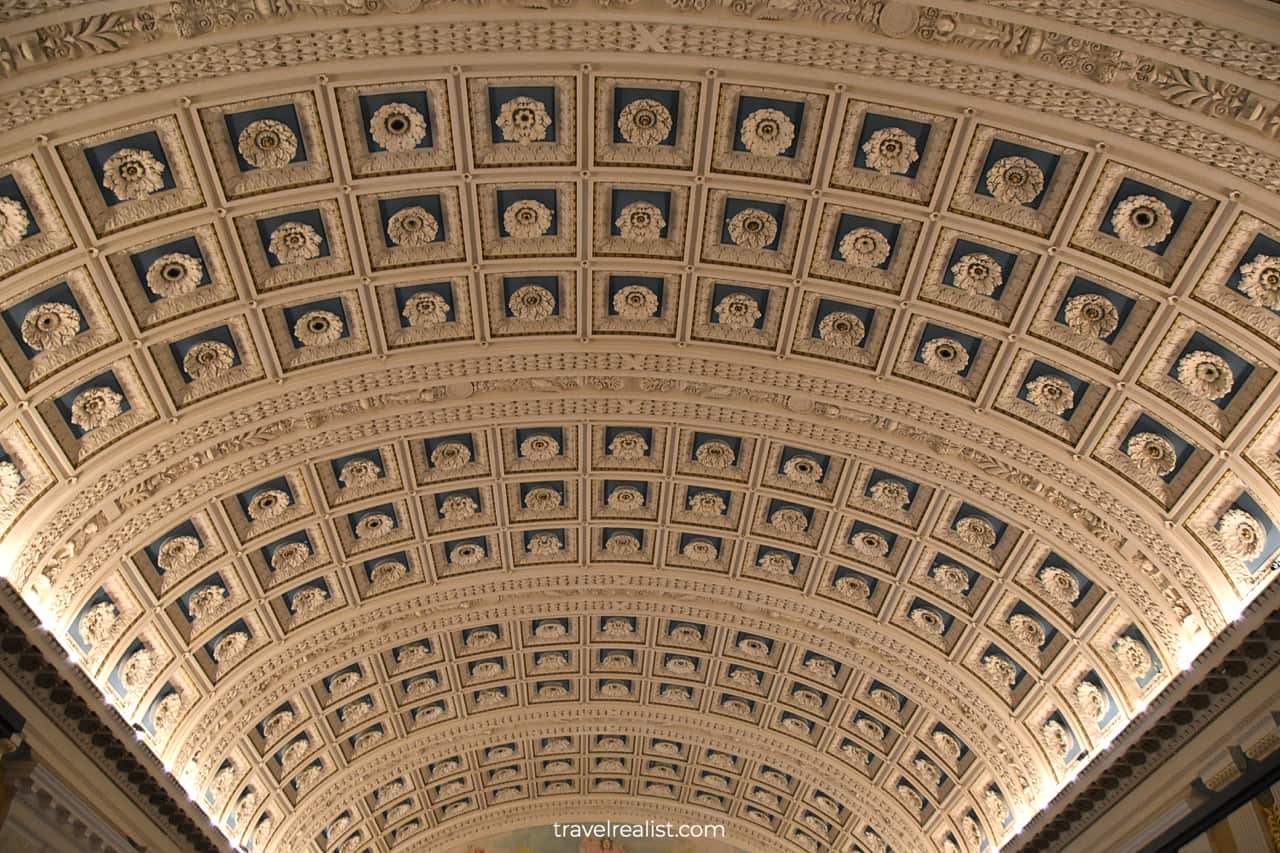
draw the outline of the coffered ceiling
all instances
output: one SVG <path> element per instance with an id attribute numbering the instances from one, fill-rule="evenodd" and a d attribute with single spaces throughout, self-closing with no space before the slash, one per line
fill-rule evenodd
<path id="1" fill-rule="evenodd" d="M 1223 3 L 1221 27 L 1126 3 L 1012 0 L 929 9 L 904 3 L 436 8 L 414 2 L 10 3 L 3 28 L 0 193 L 0 544 L 6 577 L 233 844 L 251 851 L 434 851 L 575 813 L 724 822 L 744 850 L 983 851 L 1001 847 L 1273 579 L 1280 542 L 1280 247 L 1275 44 L 1244 33 L 1251 6 Z"/>

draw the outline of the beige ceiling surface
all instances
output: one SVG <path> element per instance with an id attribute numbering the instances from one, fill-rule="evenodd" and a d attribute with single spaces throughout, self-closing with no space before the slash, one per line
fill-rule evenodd
<path id="1" fill-rule="evenodd" d="M 432 851 L 573 815 L 723 821 L 744 850 L 996 850 L 1122 729 L 1273 576 L 1280 543 L 1280 417 L 1276 416 L 1280 287 L 1274 44 L 1244 35 L 1250 7 L 1226 4 L 1220 29 L 1144 6 L 1006 1 L 957 12 L 899 4 L 420 10 L 418 3 L 211 2 L 10 6 L 0 32 L 4 145 L 0 177 L 0 516 L 5 574 L 233 844 L 252 851 Z"/>

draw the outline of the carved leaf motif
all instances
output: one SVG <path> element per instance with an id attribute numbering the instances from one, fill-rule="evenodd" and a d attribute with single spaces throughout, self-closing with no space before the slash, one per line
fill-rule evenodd
<path id="1" fill-rule="evenodd" d="M 1160 75 L 1158 85 L 1162 96 L 1171 103 L 1185 108 L 1194 109 L 1206 114 L 1218 116 L 1235 115 L 1243 106 L 1243 97 L 1240 87 L 1222 82 L 1183 68 L 1164 66 Z"/>

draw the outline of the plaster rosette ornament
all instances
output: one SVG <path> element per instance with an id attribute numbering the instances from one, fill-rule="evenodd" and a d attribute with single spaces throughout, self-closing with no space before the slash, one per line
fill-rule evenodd
<path id="1" fill-rule="evenodd" d="M 862 146 L 867 165 L 871 168 L 883 174 L 905 174 L 919 158 L 916 139 L 901 128 L 889 127 L 875 131 Z"/>
<path id="2" fill-rule="evenodd" d="M 899 480 L 885 479 L 872 484 L 868 491 L 868 496 L 875 505 L 884 509 L 892 511 L 905 511 L 911 500 L 908 487 Z"/>
<path id="3" fill-rule="evenodd" d="M 811 456 L 801 454 L 792 457 L 785 462 L 782 467 L 782 474 L 788 480 L 799 485 L 814 485 L 821 481 L 825 472 L 823 466 L 818 460 Z"/>
<path id="4" fill-rule="evenodd" d="M 608 446 L 609 455 L 621 460 L 632 461 L 644 458 L 650 448 L 648 442 L 641 433 L 634 431 L 623 431 L 618 433 L 613 437 Z"/>
<path id="5" fill-rule="evenodd" d="M 1041 729 L 1042 737 L 1050 757 L 1059 765 L 1065 764 L 1067 758 L 1070 753 L 1072 744 L 1071 737 L 1065 728 L 1055 720 L 1045 721 Z"/>
<path id="6" fill-rule="evenodd" d="M 355 525 L 354 532 L 357 539 L 364 540 L 375 540 L 387 537 L 392 534 L 396 527 L 394 519 L 387 514 L 375 512 L 363 515 Z"/>
<path id="7" fill-rule="evenodd" d="M 120 682 L 130 694 L 147 686 L 157 669 L 157 662 L 151 649 L 144 645 L 126 658 L 120 668 Z"/>
<path id="8" fill-rule="evenodd" d="M 666 220 L 659 208 L 649 202 L 637 201 L 626 205 L 620 212 L 614 223 L 623 238 L 640 242 L 651 242 L 660 239 L 662 230 L 666 227 Z"/>
<path id="9" fill-rule="evenodd" d="M 1152 659 L 1145 645 L 1128 636 L 1120 636 L 1113 642 L 1111 649 L 1121 670 L 1136 680 L 1145 676 L 1152 666 Z"/>
<path id="10" fill-rule="evenodd" d="M 605 540 L 604 549 L 607 553 L 613 556 L 631 556 L 641 553 L 641 543 L 633 534 L 627 533 L 615 532 Z"/>
<path id="11" fill-rule="evenodd" d="M 724 515 L 726 508 L 725 500 L 716 492 L 701 491 L 689 496 L 689 510 L 693 515 L 705 517 L 714 517 Z"/>
<path id="12" fill-rule="evenodd" d="M 833 586 L 837 594 L 842 598 L 852 603 L 859 604 L 869 601 L 871 594 L 871 589 L 865 580 L 855 575 L 847 575 L 837 579 Z"/>
<path id="13" fill-rule="evenodd" d="M 940 754 L 952 762 L 958 761 L 961 755 L 961 747 L 959 742 L 950 734 L 938 728 L 929 735 L 931 741 Z"/>
<path id="14" fill-rule="evenodd" d="M 1074 391 L 1070 383 L 1065 378 L 1049 375 L 1043 375 L 1032 380 L 1025 385 L 1026 400 L 1043 413 L 1059 417 L 1063 415 L 1075 405 Z"/>
<path id="15" fill-rule="evenodd" d="M 1095 685 L 1088 681 L 1080 681 L 1074 689 L 1074 698 L 1076 706 L 1085 718 L 1096 725 L 1104 720 L 1108 710 L 1109 704 L 1105 694 Z"/>
<path id="16" fill-rule="evenodd" d="M 171 733 L 181 718 L 184 708 L 183 699 L 181 693 L 173 692 L 163 697 L 157 704 L 152 713 L 152 721 L 157 733 L 162 736 Z"/>
<path id="17" fill-rule="evenodd" d="M 955 287 L 982 296 L 990 296 L 1003 284 L 1003 271 L 998 262 L 989 255 L 982 253 L 970 253 L 960 258 L 950 269 Z"/>
<path id="18" fill-rule="evenodd" d="M 1033 657 L 1037 655 L 1046 642 L 1045 630 L 1039 621 L 1029 616 L 1022 614 L 1013 614 L 1007 622 L 1012 635 L 1019 645 Z"/>
<path id="19" fill-rule="evenodd" d="M 795 574 L 795 564 L 791 557 L 781 552 L 771 551 L 758 558 L 757 567 L 762 574 L 780 578 L 789 578 Z"/>
<path id="20" fill-rule="evenodd" d="M 110 387 L 93 387 L 85 390 L 75 397 L 71 405 L 70 422 L 87 433 L 103 427 L 123 413 L 124 396 Z"/>
<path id="21" fill-rule="evenodd" d="M 140 200 L 163 190 L 166 167 L 154 154 L 147 150 L 130 148 L 122 148 L 110 156 L 102 165 L 102 186 L 113 193 L 121 201 Z"/>
<path id="22" fill-rule="evenodd" d="M 778 222 L 771 214 L 756 208 L 745 208 L 728 219 L 727 228 L 730 238 L 734 244 L 747 249 L 762 250 L 769 246 L 776 239 L 778 232 Z"/>
<path id="23" fill-rule="evenodd" d="M 526 144 L 545 140 L 553 119 L 542 102 L 528 96 L 519 96 L 500 105 L 495 122 L 501 131 L 503 141 Z"/>
<path id="24" fill-rule="evenodd" d="M 475 515 L 478 510 L 478 505 L 468 494 L 452 494 L 445 498 L 440 505 L 439 514 L 442 518 L 448 521 L 463 521 Z"/>
<path id="25" fill-rule="evenodd" d="M 279 168 L 290 163 L 298 152 L 298 139 L 290 127 L 281 122 L 269 119 L 260 119 L 252 122 L 243 129 L 237 140 L 237 149 L 241 157 L 256 168 L 269 169 Z"/>
<path id="26" fill-rule="evenodd" d="M 1066 323 L 1073 331 L 1088 338 L 1105 339 L 1115 331 L 1119 323 L 1119 313 L 1113 302 L 1100 294 L 1080 294 L 1070 298 L 1066 304 L 1064 312 Z"/>
<path id="27" fill-rule="evenodd" d="M 960 566 L 950 563 L 943 563 L 934 568 L 932 577 L 936 585 L 945 592 L 953 596 L 964 596 L 968 594 L 971 584 L 968 573 Z"/>
<path id="28" fill-rule="evenodd" d="M 1200 399 L 1210 401 L 1218 400 L 1229 394 L 1234 384 L 1234 377 L 1230 366 L 1226 360 L 1215 353 L 1204 351 L 1194 351 L 1181 356 L 1176 367 L 1177 379 L 1191 394 Z"/>
<path id="29" fill-rule="evenodd" d="M 346 461 L 338 472 L 338 479 L 344 488 L 357 488 L 371 485 L 378 480 L 382 472 L 380 467 L 372 459 L 362 458 L 357 458 Z"/>
<path id="30" fill-rule="evenodd" d="M 463 566 L 475 565 L 485 558 L 485 550 L 476 543 L 464 543 L 454 547 L 449 553 L 449 562 L 455 564 Z"/>
<path id="31" fill-rule="evenodd" d="M 284 709 L 267 720 L 262 729 L 264 741 L 271 745 L 291 729 L 296 718 L 293 712 L 288 709 Z"/>
<path id="32" fill-rule="evenodd" d="M 219 584 L 207 584 L 196 589 L 189 598 L 187 608 L 194 622 L 204 622 L 216 617 L 228 602 L 228 591 Z"/>
<path id="33" fill-rule="evenodd" d="M 113 637 L 120 624 L 120 615 L 115 605 L 110 601 L 102 601 L 92 606 L 80 619 L 79 628 L 81 636 L 91 648 L 98 649 Z"/>
<path id="34" fill-rule="evenodd" d="M 290 602 L 290 610 L 293 615 L 298 618 L 304 617 L 316 612 L 323 608 L 330 598 L 329 594 L 325 588 L 318 586 L 311 586 L 298 591 L 292 598 Z"/>
<path id="35" fill-rule="evenodd" d="M 252 521 L 268 521 L 280 517 L 288 508 L 292 502 L 288 493 L 279 489 L 265 489 L 255 493 L 248 503 L 247 508 L 247 514 Z"/>
<path id="36" fill-rule="evenodd" d="M 162 255 L 150 264 L 145 275 L 145 282 L 148 289 L 160 298 L 171 298 L 194 292 L 199 287 L 204 275 L 204 265 L 200 259 L 184 253 L 176 252 Z"/>
<path id="37" fill-rule="evenodd" d="M 756 300 L 747 294 L 739 292 L 728 294 L 714 308 L 718 323 L 737 329 L 749 329 L 753 328 L 762 315 L 760 308 Z"/>
<path id="38" fill-rule="evenodd" d="M 555 298 L 550 291 L 540 285 L 524 285 L 516 290 L 508 300 L 508 306 L 515 317 L 523 321 L 539 321 L 548 319 L 552 316 L 555 306 Z"/>
<path id="39" fill-rule="evenodd" d="M 564 548 L 563 544 L 558 536 L 547 533 L 539 533 L 529 538 L 527 545 L 527 551 L 533 555 L 545 556 L 561 552 Z"/>
<path id="40" fill-rule="evenodd" d="M 783 154 L 794 142 L 796 131 L 795 125 L 786 114 L 779 110 L 771 108 L 763 108 L 752 112 L 744 118 L 741 124 L 739 136 L 742 143 L 750 153 L 760 156 L 772 157 Z"/>
<path id="41" fill-rule="evenodd" d="M 428 245 L 436 239 L 439 233 L 439 221 L 423 207 L 415 205 L 402 208 L 388 218 L 386 229 L 387 236 L 395 246 L 420 247 Z"/>
<path id="42" fill-rule="evenodd" d="M 854 546 L 854 550 L 865 557 L 869 557 L 875 560 L 888 556 L 888 540 L 872 530 L 861 530 L 855 534 L 850 543 Z"/>
<path id="43" fill-rule="evenodd" d="M 165 572 L 179 572 L 193 564 L 200 550 L 200 543 L 197 538 L 187 535 L 180 535 L 165 540 L 158 549 L 156 559 L 157 566 Z"/>
<path id="44" fill-rule="evenodd" d="M 865 336 L 865 329 L 862 320 L 853 313 L 841 311 L 835 311 L 828 314 L 819 322 L 818 331 L 820 340 L 829 345 L 841 349 L 851 349 L 860 345 Z"/>
<path id="45" fill-rule="evenodd" d="M 993 819 L 996 824 L 1002 826 L 1007 823 L 1011 816 L 1007 805 L 996 786 L 987 786 L 983 792 L 983 800 L 986 811 Z"/>
<path id="46" fill-rule="evenodd" d="M 451 309 L 447 301 L 439 294 L 429 291 L 420 291 L 415 293 L 406 300 L 402 311 L 402 315 L 412 328 L 429 329 L 440 325 L 446 322 Z"/>
<path id="47" fill-rule="evenodd" d="M 408 568 L 401 562 L 394 560 L 384 560 L 373 567 L 370 573 L 371 589 L 376 592 L 391 588 L 399 584 L 409 576 Z"/>
<path id="48" fill-rule="evenodd" d="M 375 143 L 390 152 L 402 152 L 414 149 L 425 139 L 427 131 L 427 122 L 422 113 L 412 106 L 398 102 L 383 104 L 373 114 L 369 123 L 369 133 Z"/>
<path id="49" fill-rule="evenodd" d="M 469 464 L 472 459 L 472 454 L 469 448 L 463 443 L 455 441 L 447 441 L 440 444 L 431 451 L 430 458 L 432 466 L 444 470 L 457 470 Z"/>
<path id="50" fill-rule="evenodd" d="M 933 637 L 942 637 L 945 631 L 945 624 L 936 611 L 928 608 L 915 608 L 910 611 L 909 616 L 910 621 L 926 635 Z"/>
<path id="51" fill-rule="evenodd" d="M 329 310 L 313 310 L 305 313 L 295 322 L 293 329 L 294 336 L 304 347 L 329 345 L 340 340 L 344 331 L 343 319 Z"/>
<path id="52" fill-rule="evenodd" d="M 714 562 L 718 557 L 718 552 L 714 543 L 704 539 L 694 539 L 687 542 L 681 550 L 683 556 L 695 563 L 703 563 Z"/>
<path id="53" fill-rule="evenodd" d="M 1044 189 L 1045 181 L 1044 173 L 1033 160 L 1022 156 L 1009 156 L 996 161 L 988 170 L 985 179 L 986 188 L 994 198 L 1005 203 L 1022 205 L 1034 201 Z"/>
<path id="54" fill-rule="evenodd" d="M 933 338 L 924 344 L 921 350 L 921 359 L 926 366 L 942 373 L 957 375 L 963 372 L 968 365 L 970 358 L 968 353 L 960 342 L 952 338 L 946 337 Z"/>
<path id="55" fill-rule="evenodd" d="M 322 244 L 322 236 L 312 226 L 304 222 L 290 221 L 281 224 L 271 233 L 268 243 L 268 251 L 283 265 L 293 265 L 319 258 Z"/>
<path id="56" fill-rule="evenodd" d="M 25 236 L 30 227 L 30 218 L 23 206 L 14 199 L 7 197 L 0 197 L 0 250 L 8 249 L 18 244 Z"/>
<path id="57" fill-rule="evenodd" d="M 645 498 L 643 493 L 638 489 L 630 486 L 619 486 L 610 492 L 605 503 L 611 509 L 626 512 L 634 511 L 643 508 Z"/>
<path id="58" fill-rule="evenodd" d="M 1266 532 L 1262 524 L 1248 512 L 1239 508 L 1231 508 L 1222 515 L 1217 524 L 1218 535 L 1222 550 L 1226 555 L 1242 561 L 1252 561 L 1262 556 L 1266 540 Z"/>
<path id="59" fill-rule="evenodd" d="M 547 461 L 561 454 L 561 447 L 558 441 L 551 435 L 547 433 L 536 433 L 522 440 L 519 449 L 520 457 L 536 461 Z"/>
<path id="60" fill-rule="evenodd" d="M 271 555 L 270 564 L 273 571 L 285 573 L 291 572 L 299 568 L 312 556 L 310 547 L 306 543 L 296 541 L 286 543 L 275 549 Z"/>
<path id="61" fill-rule="evenodd" d="M 989 684 L 1002 695 L 1007 696 L 1017 682 L 1017 671 L 1013 664 L 1005 657 L 998 655 L 986 655 L 980 660 L 984 676 Z"/>
<path id="62" fill-rule="evenodd" d="M 887 238 L 879 230 L 868 227 L 860 227 L 849 231 L 840 239 L 837 250 L 842 259 L 852 266 L 863 268 L 874 268 L 886 261 L 891 253 L 891 246 Z"/>
<path id="63" fill-rule="evenodd" d="M 1175 448 L 1169 440 L 1163 436 L 1148 432 L 1139 432 L 1131 436 L 1127 443 L 1125 453 L 1132 463 L 1141 470 L 1158 477 L 1167 476 L 1175 470 L 1177 463 L 1177 456 Z"/>
<path id="64" fill-rule="evenodd" d="M 801 510 L 791 507 L 783 507 L 773 512 L 769 519 L 771 525 L 784 533 L 796 534 L 805 532 L 809 526 L 809 520 Z"/>
<path id="65" fill-rule="evenodd" d="M 1240 289 L 1250 297 L 1252 304 L 1280 313 L 1280 257 L 1260 254 L 1240 268 Z"/>
<path id="66" fill-rule="evenodd" d="M 213 660 L 221 667 L 230 667 L 244 656 L 248 648 L 250 640 L 248 634 L 242 631 L 235 631 L 221 638 L 215 643 L 212 653 Z"/>
<path id="67" fill-rule="evenodd" d="M 1115 207 L 1111 220 L 1111 224 L 1121 242 L 1141 248 L 1148 248 L 1162 243 L 1172 232 L 1174 225 L 1173 213 L 1165 203 L 1156 197 L 1145 195 L 1134 195 L 1123 200 Z"/>
<path id="68" fill-rule="evenodd" d="M 672 115 L 665 105 L 653 99 L 642 98 L 630 102 L 620 110 L 617 124 L 619 132 L 628 143 L 644 147 L 651 147 L 659 145 L 669 136 L 674 125 Z"/>
<path id="69" fill-rule="evenodd" d="M 1061 567 L 1051 566 L 1045 566 L 1037 576 L 1038 584 L 1050 602 L 1061 608 L 1071 608 L 1079 598 L 1081 593 L 1081 588 L 1074 574 Z"/>
<path id="70" fill-rule="evenodd" d="M 26 313 L 20 326 L 20 335 L 24 343 L 32 349 L 38 351 L 55 350 L 71 342 L 82 328 L 82 320 L 78 311 L 70 305 L 59 302 L 47 302 L 35 306 Z"/>
<path id="71" fill-rule="evenodd" d="M 226 344 L 220 341 L 210 340 L 199 342 L 192 346 L 183 357 L 182 368 L 195 381 L 213 380 L 225 375 L 233 368 L 236 353 Z"/>
<path id="72" fill-rule="evenodd" d="M 613 296 L 612 305 L 615 312 L 624 319 L 636 321 L 651 319 L 656 315 L 659 308 L 659 300 L 657 295 L 653 290 L 646 286 L 638 284 L 632 284 L 619 289 Z"/>
<path id="73" fill-rule="evenodd" d="M 976 516 L 965 516 L 956 520 L 954 524 L 955 534 L 966 544 L 981 550 L 989 550 L 995 546 L 998 537 L 993 525 L 987 519 Z"/>
<path id="74" fill-rule="evenodd" d="M 732 447 L 726 442 L 717 439 L 704 442 L 698 446 L 695 452 L 695 460 L 700 464 L 711 468 L 722 469 L 732 467 L 736 461 L 736 454 Z"/>
<path id="75" fill-rule="evenodd" d="M 554 511 L 562 505 L 563 497 L 558 490 L 548 487 L 536 487 L 528 492 L 524 498 L 524 505 L 526 509 L 536 512 L 543 512 Z"/>

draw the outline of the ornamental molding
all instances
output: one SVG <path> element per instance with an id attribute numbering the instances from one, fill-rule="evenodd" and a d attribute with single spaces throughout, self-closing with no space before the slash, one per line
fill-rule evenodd
<path id="1" fill-rule="evenodd" d="M 1062 849 L 1102 817 L 1176 755 L 1236 701 L 1280 664 L 1280 611 L 1274 609 L 1279 596 L 1274 588 L 1251 604 L 1239 623 L 1214 641 L 1144 714 L 1133 720 L 1114 738 L 1110 761 L 1085 768 L 1078 779 L 1062 790 L 1028 825 L 1009 848 L 1017 853 L 1044 853 Z"/>
<path id="2" fill-rule="evenodd" d="M 957 677 L 926 642 L 901 640 L 870 622 L 812 601 L 801 604 L 758 590 L 691 579 L 654 577 L 618 569 L 587 576 L 553 573 L 448 588 L 435 595 L 410 597 L 363 613 L 361 621 L 327 623 L 298 641 L 287 641 L 269 658 L 258 658 L 251 669 L 242 669 L 222 688 L 237 701 L 211 701 L 188 715 L 166 757 L 172 767 L 185 768 L 200 756 L 188 771 L 197 779 L 210 779 L 217 762 L 243 733 L 301 687 L 356 660 L 422 636 L 422 620 L 429 615 L 436 631 L 449 631 L 518 618 L 617 612 L 621 614 L 666 615 L 770 635 L 846 661 L 919 697 L 936 709 L 953 709 L 949 723 L 979 754 L 992 756 L 993 769 L 1006 790 L 1015 791 L 1018 803 L 1026 802 L 1022 794 L 1043 769 L 1043 757 L 1028 748 L 1030 734 L 1002 723 L 994 702 L 974 691 L 964 679 Z"/>
<path id="3" fill-rule="evenodd" d="M 210 836 L 206 817 L 194 806 L 177 782 L 165 772 L 159 760 L 136 741 L 128 723 L 113 709 L 103 704 L 95 686 L 75 668 L 50 662 L 63 654 L 49 639 L 38 636 L 39 621 L 8 583 L 0 580 L 0 635 L 4 636 L 5 652 L 0 658 L 0 669 L 41 708 L 65 736 L 149 818 L 180 848 L 205 853 L 230 850 L 221 836 Z"/>
<path id="4" fill-rule="evenodd" d="M 847 25 L 850 40 L 781 35 L 776 28 L 753 26 L 725 5 L 701 11 L 689 6 L 684 15 L 724 19 L 726 24 L 679 23 L 651 29 L 641 15 L 659 0 L 643 0 L 625 10 L 580 8 L 557 10 L 559 20 L 512 22 L 508 36 L 531 50 L 555 51 L 573 43 L 576 50 L 662 52 L 692 50 L 702 57 L 776 62 L 888 79 L 1019 104 L 1121 134 L 1209 164 L 1274 191 L 1280 188 L 1280 159 L 1264 153 L 1280 135 L 1280 100 L 1206 72 L 1178 66 L 1115 47 L 1021 24 L 891 0 L 859 0 L 836 11 L 803 7 L 783 11 L 770 2 L 752 11 L 768 20 L 796 18 Z M 182 4 L 171 18 L 144 7 L 15 34 L 0 44 L 0 64 L 15 80 L 47 78 L 61 59 L 99 59 L 105 66 L 21 89 L 1 103 L 0 132 L 120 97 L 250 71 L 338 58 L 328 29 L 341 27 L 343 60 L 495 50 L 487 30 L 468 21 L 443 23 L 433 8 L 430 23 L 414 23 L 412 15 L 391 15 L 394 26 L 352 26 L 345 9 L 327 0 L 293 3 L 296 14 L 282 17 L 307 25 L 306 31 L 164 53 L 162 49 L 195 35 L 250 33 L 276 15 L 260 12 L 258 0 L 226 0 L 231 6 L 219 15 L 206 15 Z M 909 42 L 918 53 L 856 43 L 872 34 Z M 1201 119 L 1228 120 L 1235 132 L 1230 138 L 1200 127 Z M 1035 79 L 1031 74 L 1050 70 L 1084 89 Z M 1124 103 L 1134 94 L 1180 119 Z M 957 57 L 981 56 L 982 65 L 970 65 Z M 136 52 L 139 60 L 118 62 Z M 574 12 L 585 20 L 566 20 Z M 1117 98 L 1098 97 L 1110 90 Z"/>
<path id="5" fill-rule="evenodd" d="M 865 810 L 865 819 L 898 850 L 924 850 L 928 843 L 921 829 L 900 830 L 901 821 L 893 820 L 903 805 L 870 783 L 852 778 L 834 757 L 816 755 L 804 762 L 791 757 L 785 736 L 775 732 L 763 732 L 723 716 L 709 722 L 705 715 L 670 707 L 647 708 L 621 707 L 603 713 L 588 706 L 573 706 L 553 712 L 536 709 L 518 709 L 505 718 L 500 734 L 485 717 L 437 727 L 410 737 L 408 750 L 383 750 L 363 761 L 360 786 L 371 791 L 414 769 L 444 757 L 508 741 L 535 738 L 578 738 L 595 734 L 670 739 L 692 745 L 716 749 L 776 768 L 806 786 L 819 787 Z M 350 783 L 331 778 L 312 791 L 299 809 L 281 825 L 273 841 L 290 849 L 306 843 L 316 829 L 351 801 Z M 717 813 L 682 807 L 700 823 Z M 447 846 L 435 843 L 413 849 L 442 850 Z M 556 801 L 544 802 L 540 808 L 555 807 Z"/>
<path id="6" fill-rule="evenodd" d="M 982 493 L 984 498 L 1064 540 L 1098 566 L 1151 620 L 1163 646 L 1176 648 L 1180 629 L 1163 618 L 1164 609 L 1129 573 L 1130 536 L 1176 581 L 1190 609 L 1212 631 L 1222 624 L 1220 611 L 1199 575 L 1161 534 L 1102 485 L 1005 435 L 913 401 L 851 385 L 828 384 L 832 399 L 854 399 L 857 409 L 828 403 L 815 407 L 816 419 L 761 414 L 744 421 L 744 411 L 683 401 L 717 387 L 716 396 L 790 412 L 787 397 L 776 389 L 797 388 L 803 377 L 789 371 L 762 369 L 755 377 L 760 386 L 775 389 L 764 396 L 745 388 L 682 380 L 640 380 L 637 391 L 675 396 L 664 405 L 618 397 L 578 399 L 629 387 L 625 372 L 610 381 L 567 374 L 560 384 L 509 380 L 500 385 L 510 394 L 544 394 L 548 387 L 559 388 L 555 406 L 564 416 L 612 412 L 663 418 L 674 416 L 708 422 L 749 424 L 887 458 L 901 458 L 903 440 L 927 449 L 912 463 L 931 475 Z M 112 554 L 163 515 L 291 456 L 306 456 L 358 438 L 465 421 L 483 423 L 509 409 L 500 402 L 463 401 L 430 415 L 412 410 L 422 402 L 448 402 L 449 391 L 431 384 L 435 375 L 507 373 L 522 366 L 545 370 L 551 364 L 516 356 L 512 362 L 500 357 L 359 373 L 214 418 L 136 456 L 118 458 L 114 469 L 102 473 L 93 487 L 66 504 L 28 539 L 11 575 L 24 588 L 37 569 L 57 585 L 54 612 L 61 612 Z M 117 508 L 130 511 L 122 526 L 104 539 L 100 528 L 78 550 L 72 575 L 61 570 L 52 550 L 77 522 L 109 496 Z M 643 359 L 639 366 L 679 376 L 727 374 L 730 365 L 695 358 Z M 576 370 L 617 368 L 623 356 L 584 353 L 566 356 Z M 354 415 L 367 422 L 342 431 L 311 432 Z M 1075 523 L 1068 525 L 1047 507 L 1067 509 Z M 256 459 L 226 463 L 252 448 L 260 450 Z M 380 421 L 369 417 L 383 409 L 398 413 Z M 181 488 L 156 502 L 157 495 L 181 481 Z M 550 412 L 528 401 L 529 411 Z M 731 370 L 741 382 L 743 371 Z"/>

